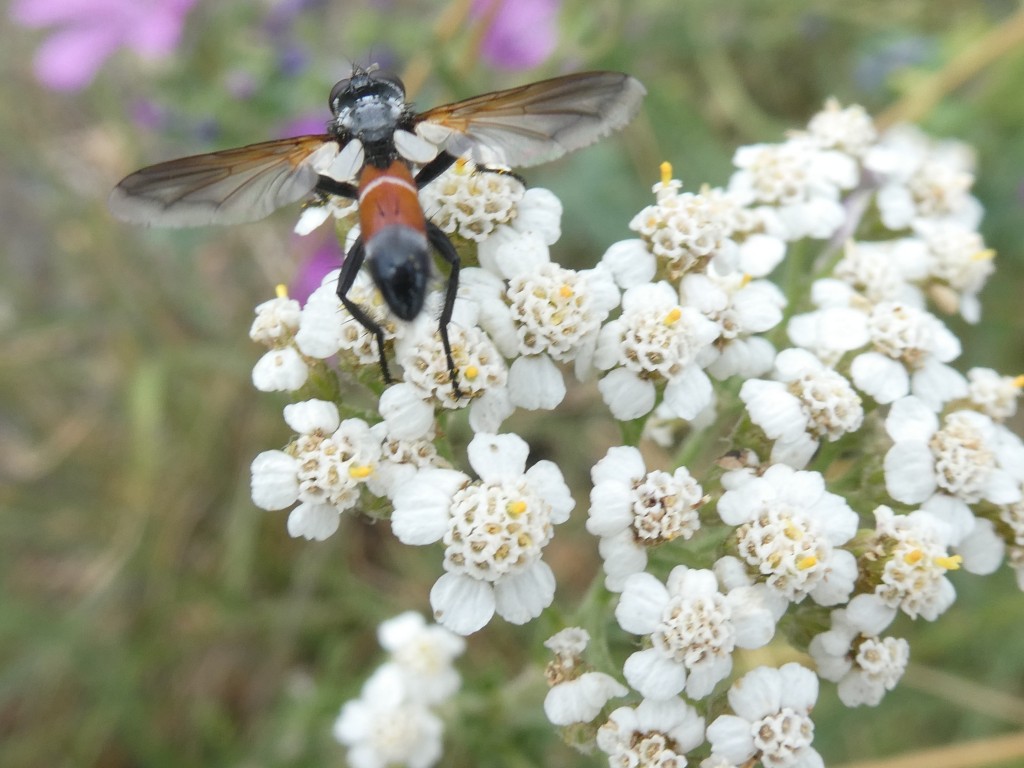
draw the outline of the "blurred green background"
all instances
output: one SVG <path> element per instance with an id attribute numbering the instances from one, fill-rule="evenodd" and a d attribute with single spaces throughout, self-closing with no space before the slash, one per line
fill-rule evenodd
<path id="1" fill-rule="evenodd" d="M 798 128 L 832 95 L 892 121 L 911 119 L 935 135 L 959 138 L 976 146 L 985 240 L 998 251 L 997 274 L 985 290 L 982 325 L 952 324 L 965 341 L 962 363 L 1024 373 L 1024 12 L 1018 2 L 820 0 L 816 2 L 677 0 L 568 0 L 558 5 L 555 49 L 538 65 L 504 71 L 481 55 L 485 24 L 464 3 L 199 0 L 188 15 L 175 51 L 153 63 L 119 49 L 81 90 L 48 89 L 33 76 L 33 55 L 50 32 L 0 20 L 0 233 L 0 766 L 343 766 L 345 752 L 329 735 L 332 719 L 381 657 L 373 631 L 380 620 L 409 607 L 426 612 L 428 589 L 439 573 L 439 550 L 401 547 L 386 527 L 346 517 L 340 533 L 321 545 L 291 540 L 283 513 L 259 512 L 249 500 L 249 461 L 288 439 L 278 399 L 252 391 L 249 373 L 262 350 L 247 339 L 253 307 L 295 276 L 320 241 L 292 237 L 293 209 L 251 226 L 178 232 L 137 230 L 107 216 L 105 196 L 121 175 L 157 160 L 286 135 L 298 119 L 323 124 L 329 87 L 356 63 L 379 61 L 404 74 L 421 108 L 578 68 L 622 69 L 639 77 L 649 90 L 645 113 L 624 135 L 527 175 L 531 184 L 551 187 L 565 203 L 564 234 L 554 253 L 564 264 L 592 264 L 649 200 L 659 161 L 669 159 L 690 189 L 727 182 L 732 153 L 739 144 L 780 140 L 787 129 Z M 906 765 L 1024 765 L 1020 743 L 993 740 L 1024 729 L 1024 599 L 1006 568 L 990 578 L 954 575 L 961 600 L 936 623 L 897 626 L 911 641 L 913 667 L 879 709 L 847 711 L 825 685 L 816 713 L 816 744 L 829 765 L 902 755 Z M 601 765 L 552 740 L 541 710 L 540 641 L 555 628 L 550 617 L 518 629 L 497 620 L 473 639 L 460 667 L 476 690 L 498 690 L 497 702 L 470 702 L 447 728 L 445 766 Z M 616 436 L 613 427 L 571 404 L 556 419 L 523 419 L 513 424 L 540 453 L 559 459 L 576 494 L 575 532 L 561 531 L 546 558 L 559 574 L 560 601 L 571 605 L 599 567 L 593 540 L 583 535 L 589 468 Z M 918 750 L 967 742 L 968 750 L 921 754 Z M 97 18 L 112 4 L 95 2 Z"/>

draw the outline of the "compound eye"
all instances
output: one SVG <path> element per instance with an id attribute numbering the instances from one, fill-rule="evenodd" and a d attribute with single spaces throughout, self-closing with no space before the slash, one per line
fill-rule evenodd
<path id="1" fill-rule="evenodd" d="M 337 82 L 332 88 L 329 97 L 329 108 L 333 111 L 335 108 L 337 102 L 345 93 L 349 89 L 351 82 L 350 77 Z"/>
<path id="2" fill-rule="evenodd" d="M 403 81 L 395 74 L 388 72 L 382 72 L 375 75 L 375 79 L 391 85 L 404 100 L 405 95 L 405 89 Z"/>

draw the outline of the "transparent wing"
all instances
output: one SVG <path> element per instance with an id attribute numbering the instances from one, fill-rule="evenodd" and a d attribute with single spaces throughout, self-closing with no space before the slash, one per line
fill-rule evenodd
<path id="1" fill-rule="evenodd" d="M 331 136 L 299 136 L 201 155 L 177 159 L 144 168 L 126 177 L 115 187 L 108 201 L 110 210 L 117 218 L 134 223 L 179 227 L 249 222 L 264 218 L 276 209 L 301 199 L 313 190 L 317 182 L 318 170 L 328 165 L 339 150 L 339 145 Z"/>
<path id="2" fill-rule="evenodd" d="M 419 134 L 457 157 L 469 153 L 477 163 L 522 167 L 543 163 L 590 144 L 627 124 L 637 113 L 646 91 L 640 82 L 628 75 L 614 72 L 586 72 L 555 78 L 512 89 L 491 93 L 429 110 L 418 115 L 416 129 Z"/>

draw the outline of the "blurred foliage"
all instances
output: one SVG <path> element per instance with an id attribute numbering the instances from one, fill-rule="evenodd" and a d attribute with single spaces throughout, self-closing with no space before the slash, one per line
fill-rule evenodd
<path id="1" fill-rule="evenodd" d="M 501 73 L 481 64 L 475 48 L 481 32 L 466 16 L 466 4 L 381 0 L 371 4 L 221 0 L 196 5 L 176 56 L 153 64 L 119 52 L 86 92 L 48 93 L 33 80 L 30 62 L 43 34 L 2 23 L 0 93 L 0 225 L 4 234 L 0 306 L 0 766 L 340 765 L 344 752 L 330 737 L 331 720 L 380 658 L 373 630 L 379 621 L 408 607 L 423 611 L 440 566 L 437 550 L 400 547 L 387 529 L 347 516 L 340 534 L 322 544 L 292 541 L 284 529 L 285 515 L 257 512 L 248 496 L 248 464 L 256 453 L 288 440 L 275 400 L 252 390 L 248 373 L 261 351 L 246 339 L 252 308 L 293 276 L 306 246 L 290 236 L 295 210 L 254 226 L 187 232 L 142 231 L 118 225 L 105 213 L 105 196 L 120 175 L 155 160 L 284 135 L 296 119 L 326 120 L 326 92 L 357 63 L 379 62 L 404 74 L 422 107 L 582 67 L 628 70 L 650 89 L 645 114 L 624 135 L 529 174 L 530 183 L 551 187 L 565 202 L 564 239 L 555 247 L 563 264 L 592 264 L 648 201 L 660 160 L 671 160 L 690 188 L 727 181 L 732 153 L 739 144 L 775 140 L 804 123 L 830 95 L 971 143 L 978 149 L 978 195 L 988 210 L 982 232 L 999 254 L 999 277 L 984 291 L 985 318 L 979 327 L 955 326 L 965 341 L 964 362 L 1020 373 L 1024 359 L 1022 197 L 1024 193 L 1024 11 L 1010 0 L 796 1 L 565 0 L 557 54 L 538 71 Z M 915 667 L 879 710 L 844 710 L 826 686 L 816 712 L 816 744 L 830 765 L 993 736 L 1024 724 L 1024 600 L 1006 571 L 991 579 L 958 574 L 961 601 L 935 625 L 905 625 Z M 561 624 L 556 610 L 522 629 L 496 621 L 473 639 L 460 667 L 475 691 L 495 691 L 495 700 L 466 700 L 446 735 L 446 766 L 600 765 L 552 742 L 541 711 L 540 641 Z M 616 436 L 606 420 L 590 417 L 586 392 L 554 418 L 523 418 L 513 424 L 542 455 L 557 456 L 577 494 L 576 534 L 586 509 L 588 469 Z M 599 567 L 592 539 L 563 530 L 550 547 L 563 605 L 573 605 Z M 984 740 L 973 758 L 985 761 Z M 946 674 L 938 686 L 928 670 Z"/>

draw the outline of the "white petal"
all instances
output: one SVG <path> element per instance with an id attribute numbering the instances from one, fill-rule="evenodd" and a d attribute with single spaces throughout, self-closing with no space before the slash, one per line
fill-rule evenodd
<path id="1" fill-rule="evenodd" d="M 615 368 L 598 382 L 598 388 L 615 419 L 626 421 L 638 418 L 650 412 L 654 408 L 656 392 L 653 383 L 642 379 L 632 372 L 624 368 Z"/>
<path id="2" fill-rule="evenodd" d="M 512 403 L 517 406 L 529 410 L 550 410 L 559 405 L 564 398 L 566 391 L 562 373 L 547 354 L 518 357 L 509 368 L 508 377 L 508 388 Z"/>
<path id="3" fill-rule="evenodd" d="M 340 523 L 340 512 L 335 506 L 328 504 L 304 502 L 295 507 L 288 516 L 287 527 L 290 536 L 297 538 L 301 537 L 310 540 L 323 541 L 337 531 Z"/>
<path id="4" fill-rule="evenodd" d="M 648 283 L 653 279 L 656 271 L 656 258 L 647 248 L 641 239 L 632 239 L 615 243 L 607 249 L 600 262 L 609 268 L 617 284 L 624 289 Z"/>
<path id="5" fill-rule="evenodd" d="M 651 633 L 660 625 L 662 614 L 669 600 L 669 595 L 666 586 L 649 573 L 636 573 L 626 579 L 621 597 L 615 611 L 616 620 L 625 631 L 642 635 Z"/>
<path id="6" fill-rule="evenodd" d="M 734 683 L 728 693 L 728 699 L 731 707 L 736 714 L 751 723 L 780 710 L 783 693 L 779 669 L 765 667 L 757 667 Z"/>
<path id="7" fill-rule="evenodd" d="M 628 693 L 628 689 L 609 675 L 597 672 L 589 672 L 576 679 L 555 686 L 549 690 L 544 702 L 544 709 L 549 721 L 556 725 L 564 726 L 574 723 L 585 723 L 595 719 L 610 698 L 623 696 Z"/>
<path id="8" fill-rule="evenodd" d="M 523 624 L 537 617 L 553 600 L 556 584 L 555 577 L 549 566 L 540 559 L 518 573 L 503 578 L 493 585 L 497 613 L 512 624 Z"/>
<path id="9" fill-rule="evenodd" d="M 646 466 L 641 453 L 637 448 L 630 446 L 614 446 L 609 449 L 604 457 L 591 470 L 591 481 L 596 485 L 606 482 L 615 482 L 629 487 L 635 481 L 643 477 L 646 473 Z"/>
<path id="10" fill-rule="evenodd" d="M 469 635 L 485 626 L 494 614 L 495 606 L 494 592 L 490 584 L 461 574 L 446 573 L 440 577 L 431 589 L 430 600 L 435 620 L 444 627 L 461 635 Z"/>
<path id="11" fill-rule="evenodd" d="M 707 727 L 707 739 L 711 744 L 713 753 L 723 758 L 730 763 L 738 766 L 744 763 L 755 754 L 756 750 L 753 739 L 751 723 L 744 718 L 732 715 L 721 715 Z"/>
<path id="12" fill-rule="evenodd" d="M 885 424 L 886 431 L 894 441 L 912 441 L 927 442 L 938 429 L 939 425 L 938 418 L 933 409 L 917 398 L 910 396 L 894 402 L 886 419 Z"/>
<path id="13" fill-rule="evenodd" d="M 297 500 L 299 491 L 298 476 L 299 463 L 295 458 L 281 451 L 274 450 L 263 452 L 256 456 L 251 465 L 251 493 L 253 502 L 257 507 L 267 510 L 279 510 L 288 507 Z"/>
<path id="14" fill-rule="evenodd" d="M 886 490 L 893 499 L 908 504 L 919 504 L 931 496 L 936 488 L 934 461 L 931 451 L 925 443 L 917 442 L 897 442 L 886 454 L 884 460 Z"/>
<path id="15" fill-rule="evenodd" d="M 568 519 L 570 513 L 575 506 L 575 502 L 560 470 L 556 464 L 547 460 L 541 460 L 534 464 L 525 474 L 529 486 L 551 506 L 551 519 L 554 524 L 559 524 Z"/>
<path id="16" fill-rule="evenodd" d="M 877 352 L 865 352 L 855 358 L 851 366 L 851 379 L 856 387 L 873 398 L 880 404 L 888 404 L 906 395 L 909 391 L 909 378 L 905 368 L 901 363 Z"/>
<path id="17" fill-rule="evenodd" d="M 667 384 L 664 393 L 664 402 L 675 414 L 681 418 L 690 420 L 697 416 L 711 402 L 713 390 L 712 383 L 706 374 L 699 366 L 692 364 L 685 367 L 681 374 Z"/>
<path id="18" fill-rule="evenodd" d="M 262 356 L 253 368 L 252 377 L 253 384 L 257 390 L 265 392 L 284 391 L 295 391 L 302 387 L 308 377 L 308 367 L 294 347 L 289 346 L 284 348 L 271 350 Z"/>
<path id="19" fill-rule="evenodd" d="M 515 410 L 507 388 L 496 389 L 492 388 L 484 392 L 482 396 L 474 399 L 469 408 L 469 426 L 475 433 L 495 433 L 501 425 Z"/>
<path id="20" fill-rule="evenodd" d="M 426 435 L 434 425 L 434 411 L 430 404 L 424 400 L 416 387 L 406 383 L 399 383 L 386 389 L 379 400 L 378 409 L 386 424 L 389 436 L 398 440 L 413 440 Z"/>
<path id="21" fill-rule="evenodd" d="M 340 424 L 340 418 L 337 407 L 334 403 L 322 400 L 313 399 L 284 406 L 284 418 L 289 427 L 299 434 L 310 434 L 318 431 L 324 434 L 332 434 L 337 430 Z"/>
<path id="22" fill-rule="evenodd" d="M 662 700 L 675 696 L 683 690 L 686 682 L 686 669 L 684 665 L 668 659 L 656 647 L 632 653 L 627 659 L 623 668 L 623 673 L 630 686 L 646 698 Z"/>
<path id="23" fill-rule="evenodd" d="M 424 545 L 440 540 L 447 529 L 451 511 L 451 503 L 454 489 L 467 481 L 466 476 L 459 471 L 443 469 L 421 469 L 414 478 L 395 489 L 393 496 L 394 509 L 391 520 L 393 533 L 405 544 Z"/>
<path id="24" fill-rule="evenodd" d="M 483 482 L 496 483 L 518 480 L 523 474 L 530 447 L 520 436 L 510 433 L 498 435 L 478 432 L 469 443 L 467 452 L 470 464 Z"/>

